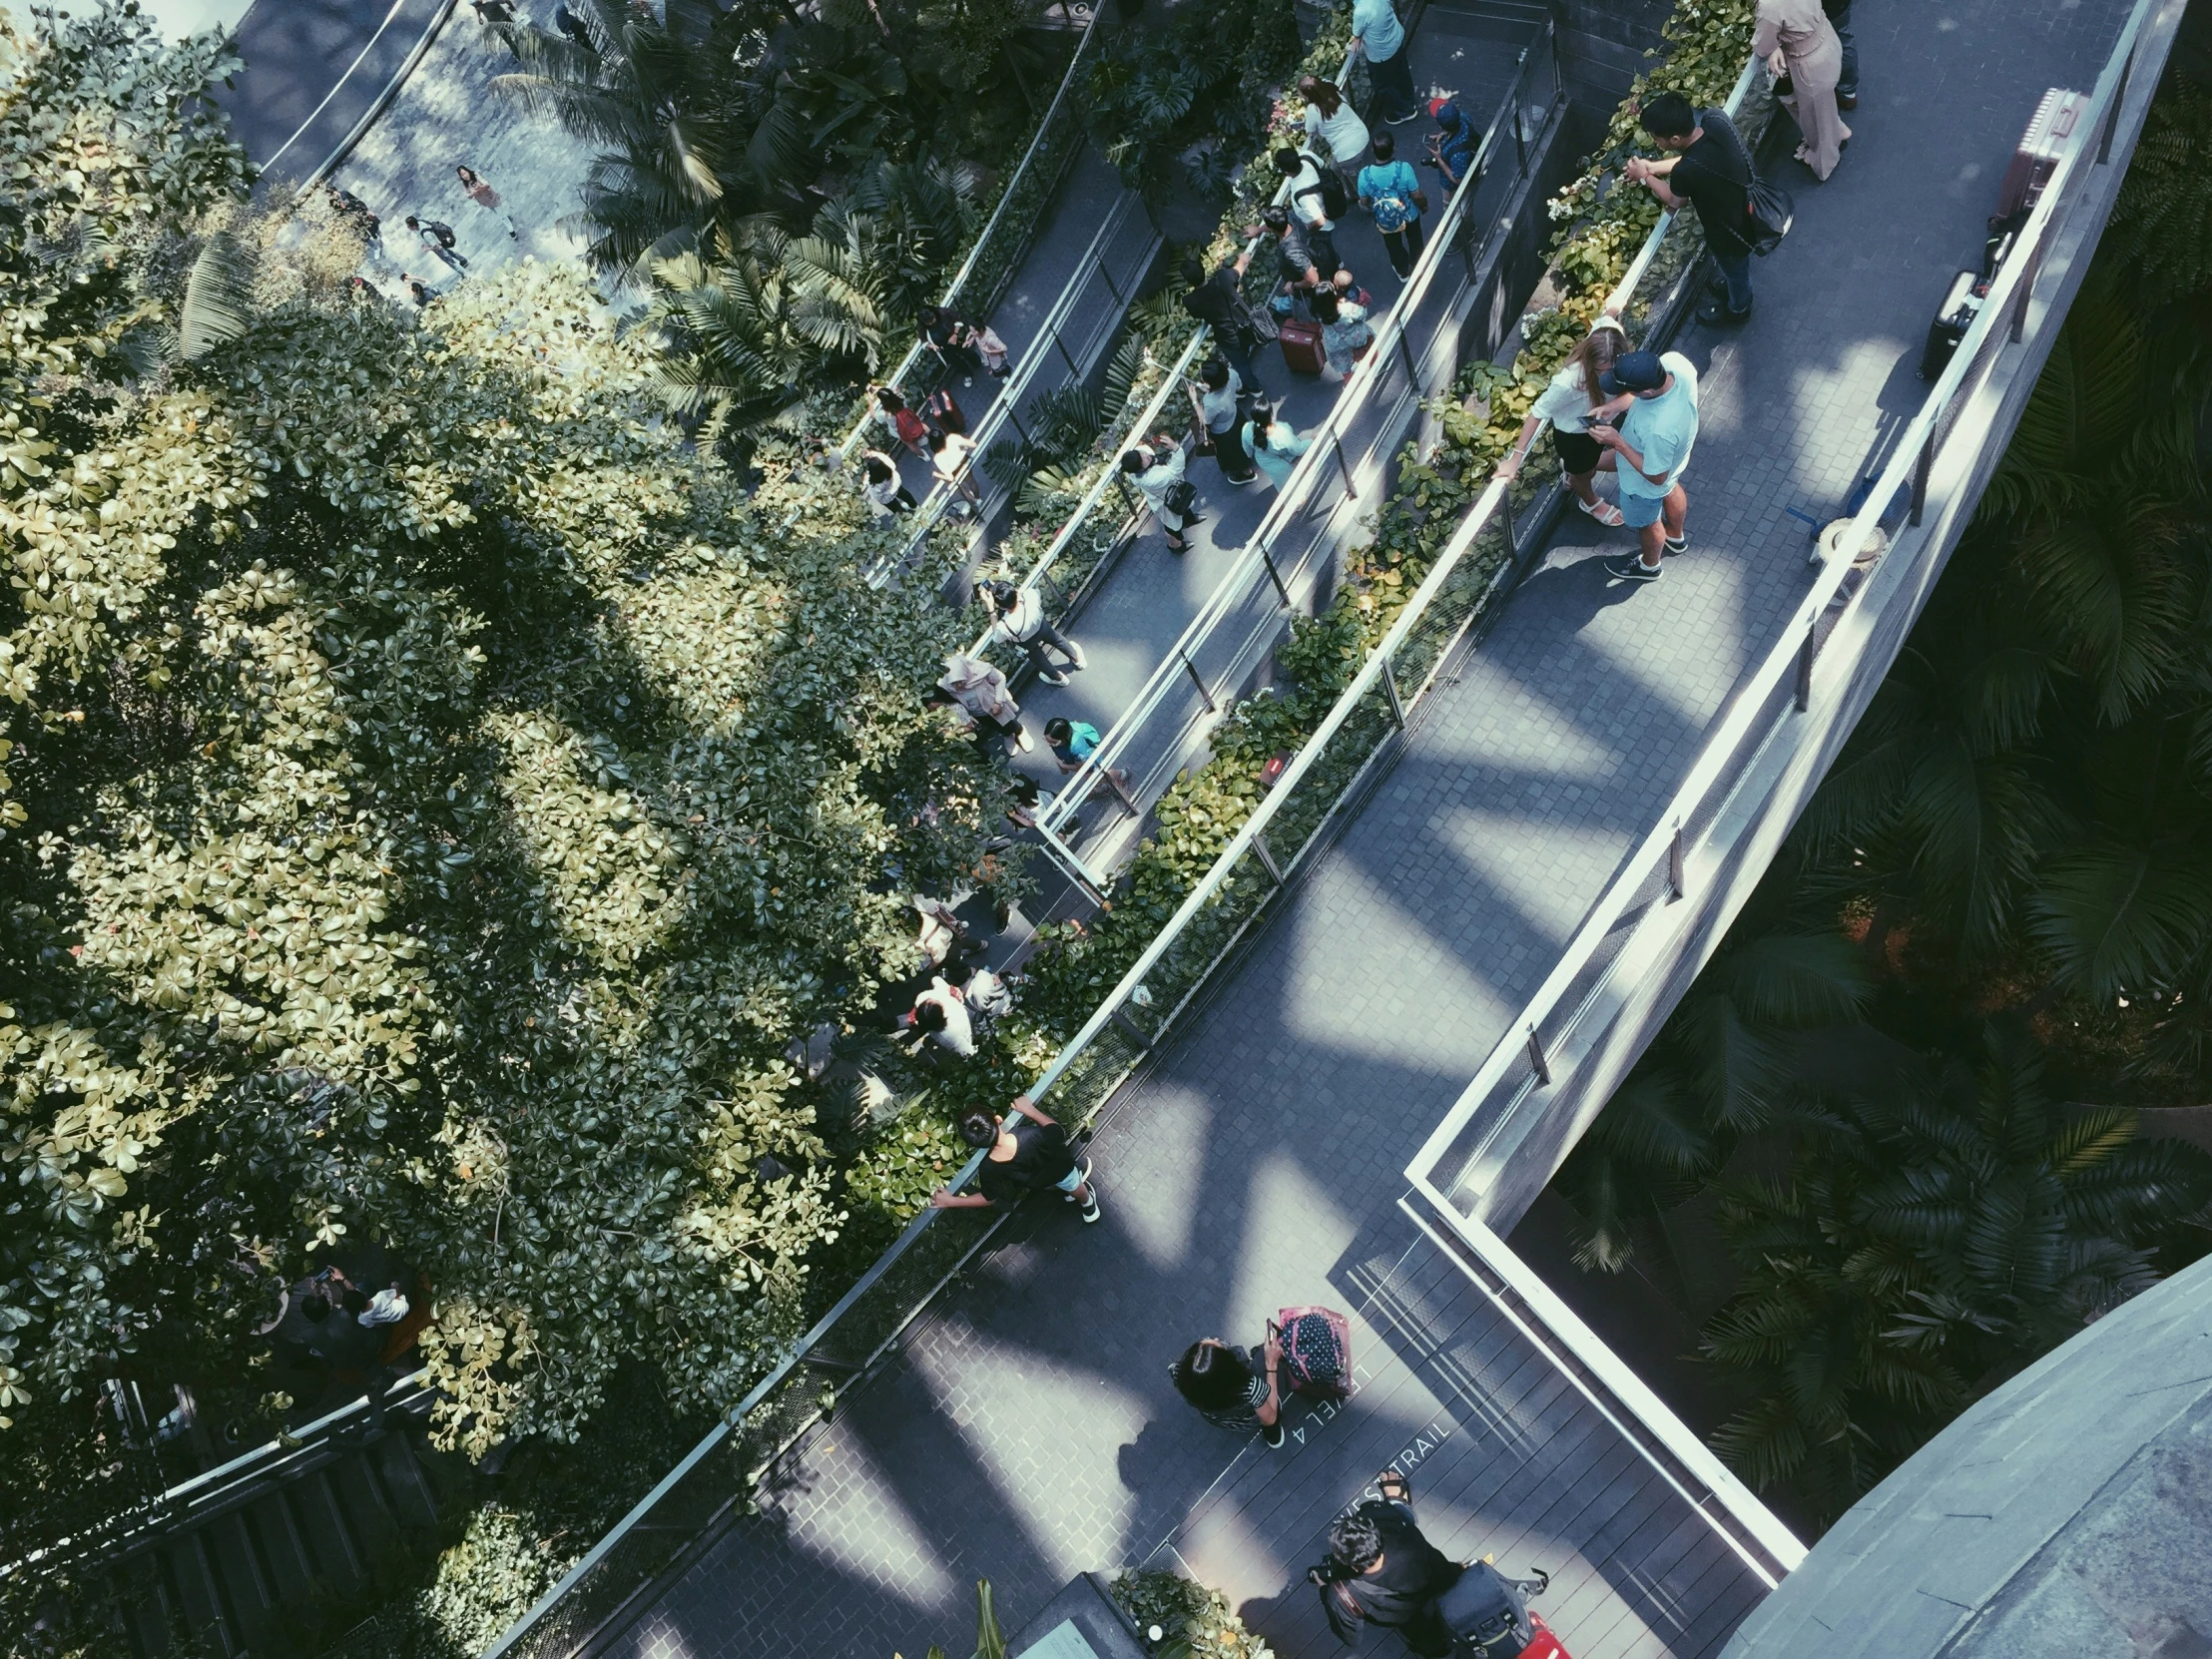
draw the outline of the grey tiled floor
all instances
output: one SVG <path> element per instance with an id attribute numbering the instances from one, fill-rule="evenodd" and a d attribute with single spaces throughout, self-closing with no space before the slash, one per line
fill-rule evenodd
<path id="1" fill-rule="evenodd" d="M 1705 431 L 1690 472 L 1692 549 L 1655 588 L 1608 588 L 1594 561 L 1623 542 L 1578 518 L 1515 597 L 1369 805 L 1149 1077 L 1124 1095 L 1096 1142 L 1107 1222 L 1084 1230 L 1056 1205 L 1019 1216 L 988 1260 L 801 1457 L 766 1511 L 727 1536 L 614 1650 L 634 1656 L 870 1655 L 964 1641 L 970 1581 L 992 1578 L 1011 1629 L 1074 1572 L 1141 1560 L 1179 1528 L 1272 1640 L 1306 1651 L 1298 1597 L 1276 1600 L 1315 1555 L 1330 1501 L 1241 1499 L 1236 1450 L 1174 1400 L 1163 1367 L 1189 1340 L 1212 1332 L 1250 1343 L 1274 1306 L 1315 1299 L 1359 1306 L 1369 1263 L 1395 1260 L 1413 1240 L 1392 1208 L 1404 1160 L 1464 1083 L 1691 760 L 1736 683 L 1806 589 L 1805 539 L 1786 506 L 1832 517 L 1894 417 L 1919 401 L 1913 370 L 1927 316 L 1955 269 L 1974 260 L 2007 153 L 2044 87 L 2085 82 L 2119 25 L 2122 0 L 1860 1 L 1866 91 L 1847 164 L 1826 187 L 1792 167 L 1799 228 L 1757 272 L 1759 313 L 1740 334 L 1681 341 L 1705 372 Z M 1587 1585 L 1549 1610 L 1571 1652 L 1695 1652 L 1712 1647 L 1712 1627 L 1675 1633 Z M 1602 1545 L 1634 1468 L 1615 1459 L 1583 1483 L 1579 1524 Z M 1391 1396 L 1350 1408 L 1347 1430 L 1419 1429 Z M 1366 1327 L 1425 1390 L 1418 1331 Z M 1322 1476 L 1335 1503 L 1355 1495 L 1358 1458 Z"/>

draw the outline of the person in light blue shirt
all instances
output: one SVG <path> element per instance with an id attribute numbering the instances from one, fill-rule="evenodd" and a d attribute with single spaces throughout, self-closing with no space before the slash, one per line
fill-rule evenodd
<path id="1" fill-rule="evenodd" d="M 1375 113 L 1392 125 L 1412 120 L 1419 111 L 1405 47 L 1405 32 L 1390 0 L 1355 0 L 1353 15 L 1353 52 L 1367 59 L 1375 101 Z"/>
<path id="2" fill-rule="evenodd" d="M 1251 416 L 1240 429 L 1239 438 L 1260 471 L 1278 491 L 1286 485 L 1299 460 L 1313 445 L 1312 436 L 1299 434 L 1288 421 L 1277 418 L 1275 411 L 1262 401 L 1255 404 Z"/>
<path id="3" fill-rule="evenodd" d="M 1679 352 L 1633 351 L 1622 356 L 1599 379 L 1608 400 L 1592 412 L 1589 435 L 1611 452 L 1618 473 L 1621 512 L 1625 523 L 1639 532 L 1641 554 L 1608 560 L 1603 568 L 1616 579 L 1647 582 L 1659 579 L 1664 555 L 1686 552 L 1687 496 L 1681 481 L 1698 434 L 1697 371 Z"/>
<path id="4" fill-rule="evenodd" d="M 1423 247 L 1421 211 L 1426 201 L 1413 166 L 1395 156 L 1393 137 L 1385 131 L 1372 135 L 1374 162 L 1359 171 L 1356 189 L 1362 205 L 1370 212 L 1384 245 L 1393 271 L 1401 280 L 1409 277 Z"/>

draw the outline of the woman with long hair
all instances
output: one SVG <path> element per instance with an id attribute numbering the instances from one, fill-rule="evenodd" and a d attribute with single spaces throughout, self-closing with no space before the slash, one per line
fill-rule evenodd
<path id="1" fill-rule="evenodd" d="M 1513 451 L 1497 466 L 1497 477 L 1510 483 L 1515 477 L 1543 422 L 1550 421 L 1565 484 L 1575 496 L 1580 510 L 1610 528 L 1623 523 L 1621 509 L 1597 496 L 1593 477 L 1607 457 L 1601 445 L 1588 433 L 1591 413 L 1607 400 L 1600 383 L 1602 374 L 1631 347 L 1616 316 L 1603 314 L 1532 404 Z"/>
<path id="2" fill-rule="evenodd" d="M 1310 75 L 1301 78 L 1296 89 L 1306 105 L 1304 119 L 1309 149 L 1341 170 L 1349 169 L 1370 146 L 1371 132 L 1335 83 Z"/>
<path id="3" fill-rule="evenodd" d="M 1271 1335 L 1258 1364 L 1249 1351 L 1209 1338 L 1193 1344 L 1170 1368 L 1170 1377 L 1180 1395 L 1213 1425 L 1246 1433 L 1258 1427 L 1272 1448 L 1284 1444 L 1279 1377 L 1281 1346 Z"/>

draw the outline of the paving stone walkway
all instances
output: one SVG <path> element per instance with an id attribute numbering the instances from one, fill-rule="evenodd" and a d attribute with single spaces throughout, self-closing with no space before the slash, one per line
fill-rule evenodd
<path id="1" fill-rule="evenodd" d="M 1757 268 L 1758 313 L 1742 332 L 1680 341 L 1704 374 L 1705 426 L 1689 475 L 1691 548 L 1655 587 L 1608 586 L 1597 559 L 1627 542 L 1577 518 L 1445 687 L 1391 775 L 1147 1078 L 1124 1092 L 1094 1146 L 1108 1219 L 1085 1230 L 1057 1206 L 1036 1206 L 800 1457 L 763 1514 L 732 1530 L 612 1651 L 641 1659 L 882 1654 L 964 1643 L 972 1580 L 990 1577 L 1011 1630 L 1077 1572 L 1145 1559 L 1245 1457 L 1175 1399 L 1164 1366 L 1196 1336 L 1254 1342 L 1269 1311 L 1296 1301 L 1362 1302 L 1364 1267 L 1414 1242 L 1393 1208 L 1403 1162 L 1455 1096 L 1692 760 L 1733 689 L 1809 585 L 1804 532 L 1787 507 L 1831 518 L 1923 389 L 1913 373 L 1927 319 L 1955 270 L 1974 261 L 2009 150 L 2045 87 L 2086 84 L 2120 26 L 2123 0 L 1947 0 L 1943 6 L 1861 0 L 1857 16 L 1867 85 L 1846 164 L 1827 186 L 1790 167 L 1799 223 L 1789 243 Z M 1242 1510 L 1240 1599 L 1265 1635 L 1300 1653 L 1309 1639 L 1277 1598 L 1318 1550 L 1322 1507 Z M 1706 1648 L 1649 1621 L 1637 1649 L 1685 1654 Z M 1416 1345 L 1372 1324 L 1366 1329 L 1403 1363 Z M 1571 1652 L 1587 1633 L 1571 1615 L 1559 1628 Z"/>

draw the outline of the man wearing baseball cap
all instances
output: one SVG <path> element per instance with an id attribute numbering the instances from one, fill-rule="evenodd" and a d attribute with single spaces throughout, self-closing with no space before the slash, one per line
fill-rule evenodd
<path id="1" fill-rule="evenodd" d="M 1639 533 L 1640 553 L 1607 560 L 1603 568 L 1614 579 L 1647 582 L 1660 578 L 1664 555 L 1685 552 L 1687 497 L 1680 480 L 1690 458 L 1698 430 L 1697 371 L 1680 352 L 1656 353 L 1640 350 L 1624 354 L 1599 379 L 1608 400 L 1592 413 L 1589 435 L 1612 453 L 1618 476 L 1620 506 L 1625 524 Z"/>

